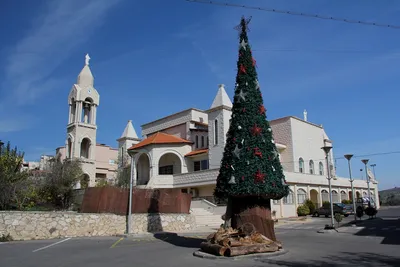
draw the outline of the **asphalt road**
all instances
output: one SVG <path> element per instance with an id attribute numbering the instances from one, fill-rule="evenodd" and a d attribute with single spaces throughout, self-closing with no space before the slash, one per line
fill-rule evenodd
<path id="1" fill-rule="evenodd" d="M 364 220 L 355 227 L 346 225 L 342 228 L 352 230 L 347 233 L 323 234 L 316 232 L 329 222 L 329 218 L 312 218 L 308 223 L 289 223 L 276 227 L 277 238 L 282 241 L 284 247 L 289 253 L 272 259 L 258 260 L 243 259 L 234 261 L 201 259 L 193 256 L 193 252 L 198 249 L 200 243 L 205 236 L 189 237 L 182 237 L 174 235 L 161 235 L 151 239 L 147 238 L 142 239 L 111 237 L 97 238 L 77 238 L 22 242 L 0 243 L 0 266 L 11 267 L 39 266 L 44 267 L 74 267 L 83 266 L 92 267 L 153 266 L 188 266 L 192 267 L 209 266 L 255 267 L 270 266 L 400 266 L 400 208 L 382 210 L 378 213 L 382 218 L 371 220 Z"/>

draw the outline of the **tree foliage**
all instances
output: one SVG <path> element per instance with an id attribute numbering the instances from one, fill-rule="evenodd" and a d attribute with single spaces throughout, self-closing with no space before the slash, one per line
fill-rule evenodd
<path id="1" fill-rule="evenodd" d="M 118 170 L 117 177 L 116 185 L 119 187 L 124 188 L 129 188 L 130 178 L 131 167 L 129 164 L 128 166 L 121 168 Z"/>
<path id="2" fill-rule="evenodd" d="M 266 118 L 266 108 L 264 107 L 263 100 L 257 76 L 256 65 L 247 36 L 247 22 L 243 17 L 240 25 L 241 31 L 239 41 L 239 58 L 237 62 L 237 71 L 235 92 L 232 110 L 232 116 L 219 173 L 216 188 L 214 194 L 217 199 L 224 199 L 235 196 L 261 196 L 277 200 L 287 195 L 289 191 L 280 161 L 278 151 L 274 142 L 272 130 Z"/>
<path id="3" fill-rule="evenodd" d="M 44 178 L 44 184 L 42 189 L 42 193 L 46 200 L 52 204 L 53 204 L 55 208 L 62 209 L 67 209 L 71 204 L 73 196 L 73 191 L 75 186 L 80 179 L 83 175 L 81 164 L 78 160 L 71 160 L 61 161 L 59 157 L 55 159 L 50 163 L 50 167 Z"/>
<path id="4" fill-rule="evenodd" d="M 13 203 L 14 199 L 19 199 L 18 192 L 18 188 L 25 187 L 24 182 L 27 180 L 28 174 L 26 171 L 22 171 L 21 167 L 22 168 L 24 153 L 20 151 L 18 151 L 17 147 L 13 148 L 11 146 L 9 141 L 6 146 L 1 146 L 0 149 L 0 209 L 5 210 L 3 209 L 17 208 Z"/>

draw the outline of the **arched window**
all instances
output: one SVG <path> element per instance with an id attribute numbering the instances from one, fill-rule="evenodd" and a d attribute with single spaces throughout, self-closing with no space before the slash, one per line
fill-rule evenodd
<path id="1" fill-rule="evenodd" d="M 72 143 L 71 138 L 68 138 L 68 143 L 67 154 L 67 158 L 72 158 Z"/>
<path id="2" fill-rule="evenodd" d="M 218 120 L 215 120 L 214 123 L 214 145 L 217 145 L 218 143 Z"/>
<path id="3" fill-rule="evenodd" d="M 299 171 L 300 173 L 304 173 L 304 160 L 301 158 L 299 158 Z"/>
<path id="4" fill-rule="evenodd" d="M 344 200 L 348 200 L 348 196 L 346 192 L 343 190 L 342 190 L 340 194 L 341 194 L 341 200 L 343 201 Z"/>
<path id="5" fill-rule="evenodd" d="M 319 173 L 320 175 L 324 175 L 324 167 L 322 162 L 319 162 Z"/>
<path id="6" fill-rule="evenodd" d="M 89 159 L 90 157 L 90 149 L 91 143 L 89 139 L 88 138 L 84 138 L 81 143 L 81 146 L 80 157 L 83 158 Z"/>
<path id="7" fill-rule="evenodd" d="M 285 197 L 283 199 L 283 204 L 292 204 L 294 203 L 293 199 L 293 195 L 294 195 L 292 190 L 289 189 L 289 194 Z"/>
<path id="8" fill-rule="evenodd" d="M 297 192 L 297 201 L 299 205 L 304 203 L 307 198 L 307 194 L 305 190 L 303 189 L 298 189 Z"/>
<path id="9" fill-rule="evenodd" d="M 314 174 L 314 164 L 313 160 L 310 160 L 309 163 L 309 168 L 310 174 Z"/>
<path id="10" fill-rule="evenodd" d="M 321 192 L 322 202 L 329 202 L 329 194 L 327 190 L 322 190 Z"/>
<path id="11" fill-rule="evenodd" d="M 201 147 L 204 148 L 205 146 L 205 141 L 204 136 L 201 136 Z"/>
<path id="12" fill-rule="evenodd" d="M 197 134 L 195 137 L 195 144 L 196 148 L 199 148 L 199 138 Z"/>
<path id="13" fill-rule="evenodd" d="M 338 203 L 339 201 L 339 196 L 337 191 L 336 190 L 332 190 L 332 202 L 334 203 Z"/>
<path id="14" fill-rule="evenodd" d="M 86 98 L 84 102 L 82 104 L 82 115 L 81 122 L 90 124 L 91 122 L 92 124 L 92 110 L 93 100 L 90 98 Z"/>

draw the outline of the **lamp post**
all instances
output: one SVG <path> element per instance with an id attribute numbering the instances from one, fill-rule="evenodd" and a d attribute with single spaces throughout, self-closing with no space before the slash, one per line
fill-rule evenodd
<path id="1" fill-rule="evenodd" d="M 370 180 L 368 175 L 367 168 L 368 168 L 367 165 L 369 161 L 369 159 L 361 159 L 362 163 L 364 163 L 365 167 L 365 171 L 367 183 L 368 189 L 368 205 L 370 206 L 371 201 L 370 188 Z"/>
<path id="2" fill-rule="evenodd" d="M 328 157 L 329 153 L 332 148 L 331 146 L 325 146 L 321 148 L 324 150 L 325 154 L 326 163 L 327 169 L 327 175 L 329 190 L 330 207 L 331 215 L 331 225 L 334 229 L 334 218 L 333 207 L 332 196 L 332 192 L 331 179 L 329 162 Z"/>
<path id="3" fill-rule="evenodd" d="M 349 176 L 350 181 L 351 185 L 352 197 L 353 209 L 355 221 L 357 220 L 356 211 L 355 195 L 353 183 L 355 181 L 352 178 L 351 166 L 350 161 L 353 156 L 353 154 L 345 154 L 344 157 L 348 160 Z"/>
<path id="4" fill-rule="evenodd" d="M 129 193 L 129 198 L 128 217 L 128 225 L 127 234 L 131 234 L 132 224 L 132 200 L 133 186 L 136 186 L 136 181 L 134 181 L 134 158 L 135 154 L 131 153 L 128 149 L 128 153 L 131 158 L 131 169 L 130 174 Z"/>

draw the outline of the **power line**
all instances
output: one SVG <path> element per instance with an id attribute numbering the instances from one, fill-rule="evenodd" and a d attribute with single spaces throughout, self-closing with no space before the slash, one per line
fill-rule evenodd
<path id="1" fill-rule="evenodd" d="M 328 20 L 337 21 L 354 24 L 358 24 L 372 26 L 382 27 L 396 29 L 400 29 L 400 26 L 396 25 L 384 24 L 379 23 L 356 20 L 340 18 L 329 16 L 325 16 L 314 14 L 307 14 L 307 13 L 291 11 L 274 9 L 270 8 L 266 8 L 236 4 L 211 1 L 201 0 L 186 0 L 187 2 L 198 3 L 225 6 L 243 8 L 256 10 L 270 12 L 285 14 L 290 15 L 300 16 Z"/>
<path id="2" fill-rule="evenodd" d="M 283 49 L 277 48 L 268 48 L 264 49 L 254 49 L 251 51 L 264 52 L 300 52 L 305 53 L 303 52 L 320 53 L 331 53 L 335 54 L 342 53 L 346 53 L 351 54 L 351 53 L 355 54 L 376 53 L 381 53 L 386 52 L 388 51 L 370 50 L 347 50 L 327 49 L 307 49 L 281 48 Z"/>

